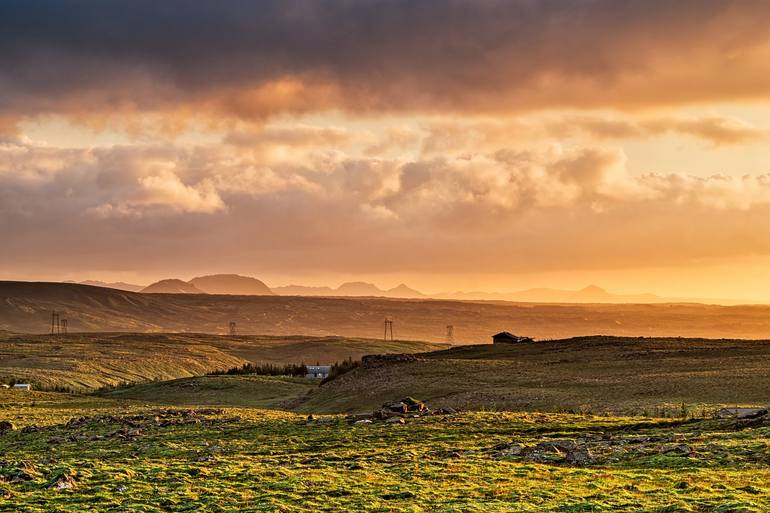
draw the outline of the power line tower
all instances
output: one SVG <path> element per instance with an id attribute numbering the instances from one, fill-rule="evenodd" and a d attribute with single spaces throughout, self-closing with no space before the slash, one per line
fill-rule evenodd
<path id="1" fill-rule="evenodd" d="M 237 334 L 236 329 L 236 322 L 232 321 L 230 321 L 229 324 L 229 334 L 230 336 L 234 336 Z"/>
<path id="2" fill-rule="evenodd" d="M 390 336 L 390 340 L 393 341 L 393 321 L 389 319 L 386 318 L 384 322 L 384 340 L 387 341 L 388 339 L 388 333 Z"/>
<path id="3" fill-rule="evenodd" d="M 65 317 L 65 319 L 61 319 L 60 324 L 60 333 L 66 335 L 68 332 L 68 321 Z"/>
<path id="4" fill-rule="evenodd" d="M 60 314 L 55 311 L 52 312 L 51 325 L 51 335 L 55 335 L 61 333 L 60 318 Z"/>
<path id="5" fill-rule="evenodd" d="M 452 344 L 454 341 L 454 326 L 452 325 L 447 325 L 446 328 L 446 339 L 447 343 Z"/>

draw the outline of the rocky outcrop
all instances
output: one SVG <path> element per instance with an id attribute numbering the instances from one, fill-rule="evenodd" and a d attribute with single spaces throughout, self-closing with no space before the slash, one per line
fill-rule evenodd
<path id="1" fill-rule="evenodd" d="M 382 354 L 380 355 L 368 355 L 362 357 L 362 366 L 365 368 L 375 368 L 391 364 L 413 362 L 420 360 L 413 354 Z"/>

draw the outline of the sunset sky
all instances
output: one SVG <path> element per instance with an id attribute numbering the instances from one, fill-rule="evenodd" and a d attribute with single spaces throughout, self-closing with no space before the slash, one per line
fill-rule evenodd
<path id="1" fill-rule="evenodd" d="M 770 1 L 458 0 L 69 1 L 6 0 L 0 3 L 0 279 L 44 280 L 95 279 L 148 283 L 160 278 L 231 272 L 256 276 L 270 284 L 334 285 L 353 278 L 391 287 L 402 281 L 427 292 L 457 290 L 509 291 L 533 287 L 579 288 L 594 282 L 614 292 L 770 300 Z"/>

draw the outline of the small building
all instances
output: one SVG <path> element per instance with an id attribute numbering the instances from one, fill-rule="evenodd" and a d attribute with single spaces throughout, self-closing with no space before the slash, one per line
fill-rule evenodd
<path id="1" fill-rule="evenodd" d="M 31 389 L 31 385 L 29 384 L 15 384 L 13 387 L 13 389 L 19 390 L 30 391 Z"/>
<path id="2" fill-rule="evenodd" d="M 331 366 L 316 365 L 314 366 L 307 366 L 307 371 L 306 378 L 312 379 L 317 378 L 324 379 L 328 377 L 330 372 Z"/>
<path id="3" fill-rule="evenodd" d="M 496 334 L 492 336 L 493 344 L 512 344 L 526 342 L 531 342 L 534 340 L 530 337 L 518 336 L 510 333 L 510 332 L 505 331 Z"/>

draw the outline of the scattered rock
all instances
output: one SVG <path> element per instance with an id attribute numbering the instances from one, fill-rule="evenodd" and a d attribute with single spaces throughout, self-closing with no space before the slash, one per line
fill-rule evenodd
<path id="1" fill-rule="evenodd" d="M 401 417 L 392 417 L 388 419 L 384 422 L 391 424 L 405 424 L 405 420 Z"/>
<path id="2" fill-rule="evenodd" d="M 317 417 L 315 415 L 311 414 L 309 415 L 308 415 L 306 420 L 310 422 L 317 420 Z"/>
<path id="3" fill-rule="evenodd" d="M 128 487 L 124 484 L 120 484 L 115 488 L 116 492 L 121 493 L 122 493 L 128 490 Z"/>
<path id="4" fill-rule="evenodd" d="M 361 420 L 357 420 L 354 422 L 354 426 L 355 425 L 372 424 L 372 420 L 368 419 L 362 419 Z"/>
<path id="5" fill-rule="evenodd" d="M 662 454 L 681 456 L 690 456 L 693 452 L 692 448 L 686 444 L 668 444 L 661 447 L 659 451 Z"/>
<path id="6" fill-rule="evenodd" d="M 375 368 L 390 364 L 398 363 L 413 362 L 419 359 L 413 354 L 385 354 L 383 355 L 367 355 L 362 357 L 362 366 L 365 368 Z"/>
<path id="7" fill-rule="evenodd" d="M 768 412 L 768 408 L 722 408 L 717 413 L 717 417 L 723 419 L 727 418 L 744 419 L 750 419 L 767 416 Z"/>
<path id="8" fill-rule="evenodd" d="M 385 494 L 381 497 L 385 500 L 397 500 L 410 499 L 415 497 L 415 493 L 408 491 L 402 492 L 397 492 Z"/>

